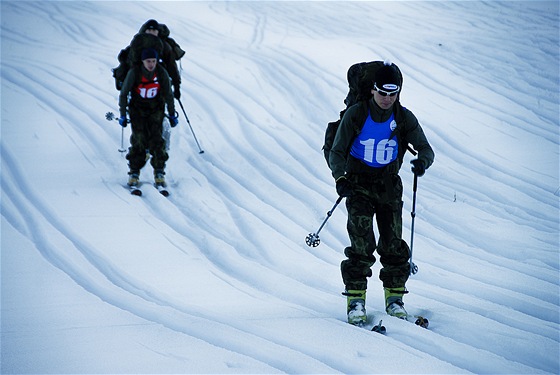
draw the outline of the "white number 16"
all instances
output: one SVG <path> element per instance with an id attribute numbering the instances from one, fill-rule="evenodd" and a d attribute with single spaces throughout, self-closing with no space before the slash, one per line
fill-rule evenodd
<path id="1" fill-rule="evenodd" d="M 374 155 L 375 153 L 375 161 L 379 164 L 387 164 L 392 161 L 394 150 L 397 145 L 396 141 L 393 139 L 385 139 L 380 141 L 376 144 L 374 139 L 367 139 L 369 140 L 360 141 L 360 143 L 364 145 L 364 160 L 369 162 L 373 162 Z"/>

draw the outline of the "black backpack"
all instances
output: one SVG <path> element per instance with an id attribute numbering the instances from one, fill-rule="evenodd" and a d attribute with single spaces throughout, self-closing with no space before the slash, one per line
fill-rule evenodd
<path id="1" fill-rule="evenodd" d="M 114 80 L 115 78 L 115 87 L 119 92 L 122 87 L 122 85 L 131 66 L 130 65 L 129 56 L 131 48 L 130 46 L 125 47 L 127 48 L 122 49 L 119 53 L 117 57 L 119 64 L 117 67 L 112 69 L 113 75 Z M 180 60 L 186 53 L 174 39 L 170 37 L 170 31 L 168 27 L 164 24 L 160 24 L 161 29 L 159 36 L 163 43 L 168 43 L 171 48 L 174 60 Z"/>
<path id="2" fill-rule="evenodd" d="M 166 42 L 170 45 L 173 52 L 173 56 L 176 61 L 180 60 L 186 53 L 174 39 L 170 37 L 170 31 L 168 27 L 164 24 L 160 24 L 161 30 L 160 34 L 160 38 L 165 42 Z"/>
<path id="3" fill-rule="evenodd" d="M 356 63 L 350 67 L 347 73 L 347 78 L 349 86 L 349 92 L 344 102 L 347 108 L 360 101 L 368 100 L 372 97 L 371 90 L 373 87 L 373 83 L 378 69 L 384 66 L 385 62 L 381 61 L 375 61 L 371 62 Z M 400 82 L 399 86 L 402 88 L 403 78 L 401 71 L 395 64 L 390 64 L 396 69 Z"/>
<path id="4" fill-rule="evenodd" d="M 112 69 L 113 75 L 114 80 L 115 78 L 115 86 L 118 92 L 120 91 L 123 83 L 130 68 L 128 61 L 128 57 L 130 52 L 130 46 L 128 46 L 119 52 L 118 57 L 119 65 L 115 68 Z"/>
<path id="5" fill-rule="evenodd" d="M 330 151 L 332 147 L 339 125 L 347 109 L 359 102 L 363 104 L 361 110 L 356 112 L 356 117 L 351 121 L 360 128 L 356 128 L 356 136 L 360 132 L 369 112 L 368 101 L 372 97 L 371 90 L 372 89 L 375 75 L 378 69 L 384 65 L 384 61 L 375 61 L 371 62 L 363 62 L 354 64 L 348 70 L 347 75 L 347 79 L 349 86 L 349 91 L 345 100 L 346 108 L 340 112 L 339 120 L 328 123 L 325 133 L 323 149 L 324 154 L 327 164 L 330 168 L 329 159 Z M 397 123 L 397 130 L 403 128 L 404 119 L 403 108 L 397 100 L 395 111 L 395 119 Z M 391 64 L 396 68 L 400 81 L 401 89 L 403 80 L 402 74 L 397 65 Z M 404 157 L 405 148 L 400 157 Z"/>

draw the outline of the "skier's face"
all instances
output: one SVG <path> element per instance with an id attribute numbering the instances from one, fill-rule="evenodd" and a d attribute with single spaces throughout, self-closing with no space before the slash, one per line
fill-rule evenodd
<path id="1" fill-rule="evenodd" d="M 157 59 L 153 58 L 147 58 L 149 59 L 142 60 L 142 62 L 144 66 L 147 70 L 151 72 L 154 71 L 155 68 L 157 63 Z"/>
<path id="2" fill-rule="evenodd" d="M 380 94 L 378 91 L 372 89 L 372 93 L 375 101 L 377 105 L 381 108 L 385 110 L 389 109 L 395 102 L 397 98 L 397 95 L 385 95 Z"/>
<path id="3" fill-rule="evenodd" d="M 155 36 L 158 36 L 159 32 L 159 30 L 155 29 L 148 29 L 144 32 L 150 34 L 151 34 Z"/>

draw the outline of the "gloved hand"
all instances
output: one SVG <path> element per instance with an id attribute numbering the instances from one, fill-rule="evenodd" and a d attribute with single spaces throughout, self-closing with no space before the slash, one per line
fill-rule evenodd
<path id="1" fill-rule="evenodd" d="M 412 167 L 411 169 L 413 173 L 417 175 L 419 177 L 424 175 L 426 169 L 423 161 L 419 159 L 415 159 L 411 161 Z"/>
<path id="2" fill-rule="evenodd" d="M 340 197 L 347 197 L 351 196 L 353 192 L 353 188 L 351 182 L 344 176 L 340 176 L 336 181 L 336 190 Z"/>
<path id="3" fill-rule="evenodd" d="M 169 118 L 170 126 L 173 128 L 178 125 L 178 117 L 173 115 L 172 117 L 170 114 Z"/>
<path id="4" fill-rule="evenodd" d="M 127 116 L 121 116 L 118 121 L 120 126 L 121 125 L 124 129 L 127 125 L 128 121 L 126 117 Z"/>
<path id="5" fill-rule="evenodd" d="M 177 83 L 177 85 L 174 85 L 174 98 L 178 100 L 179 100 L 181 95 L 180 91 L 180 87 Z"/>

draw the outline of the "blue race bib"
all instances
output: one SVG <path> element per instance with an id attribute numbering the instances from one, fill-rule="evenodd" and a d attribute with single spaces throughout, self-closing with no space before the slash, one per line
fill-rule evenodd
<path id="1" fill-rule="evenodd" d="M 361 132 L 354 141 L 351 148 L 350 154 L 357 159 L 362 161 L 370 167 L 377 168 L 383 167 L 397 159 L 398 153 L 398 144 L 396 135 L 389 139 L 393 131 L 397 125 L 394 119 L 394 114 L 386 121 L 382 123 L 378 123 L 372 120 L 369 113 Z"/>

